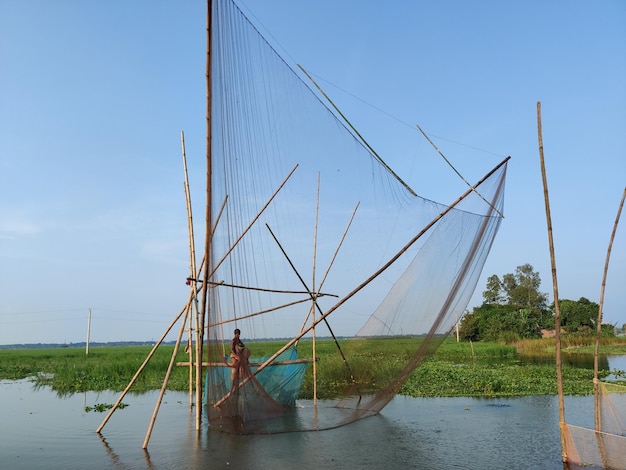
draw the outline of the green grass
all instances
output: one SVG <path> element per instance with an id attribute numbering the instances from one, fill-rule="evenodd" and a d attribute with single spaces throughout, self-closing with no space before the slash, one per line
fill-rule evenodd
<path id="1" fill-rule="evenodd" d="M 556 373 L 552 358 L 554 354 L 554 340 L 536 340 L 515 345 L 458 342 L 447 338 L 434 354 L 410 376 L 400 393 L 412 396 L 477 396 L 490 397 L 556 394 Z M 60 394 L 105 390 L 120 391 L 126 387 L 151 350 L 149 346 L 93 347 L 87 357 L 84 350 L 76 348 L 16 350 L 0 350 L 0 379 L 16 380 L 30 377 L 38 386 L 49 386 Z M 401 371 L 410 356 L 422 344 L 420 339 L 403 338 L 390 340 L 341 340 L 340 345 L 364 393 L 375 391 Z M 335 397 L 351 385 L 351 378 L 332 340 L 317 341 L 318 373 L 318 398 Z M 132 392 L 141 392 L 160 388 L 173 351 L 173 345 L 164 345 L 158 349 L 132 388 Z M 564 370 L 564 389 L 566 394 L 587 394 L 592 392 L 592 373 L 591 369 L 566 366 Z M 188 391 L 188 367 L 175 367 L 167 387 L 171 390 Z M 275 342 L 249 342 L 254 357 L 271 354 L 283 344 Z M 528 364 L 519 362 L 519 353 L 548 355 L 548 363 Z M 301 398 L 312 398 L 313 384 L 312 367 L 309 366 L 301 392 Z M 567 353 L 589 353 L 594 348 L 578 340 L 577 346 L 570 345 Z M 311 341 L 300 341 L 299 357 L 312 357 Z M 626 354 L 626 345 L 615 342 L 607 347 L 611 354 Z M 176 361 L 185 362 L 189 357 L 180 349 Z"/>
<path id="2" fill-rule="evenodd" d="M 148 346 L 130 346 L 126 347 L 102 347 L 90 349 L 90 354 L 86 355 L 84 350 L 75 348 L 17 350 L 0 350 L 0 378 L 14 380 L 32 377 L 38 386 L 48 385 L 61 394 L 89 391 L 110 390 L 121 390 L 126 387 L 151 350 Z M 141 392 L 159 388 L 173 352 L 173 346 L 166 345 L 159 348 L 135 383 L 132 391 Z M 186 390 L 188 380 L 187 369 L 178 367 L 173 372 L 169 388 L 175 390 Z M 181 352 L 177 360 L 182 361 L 187 360 L 187 355 Z"/>

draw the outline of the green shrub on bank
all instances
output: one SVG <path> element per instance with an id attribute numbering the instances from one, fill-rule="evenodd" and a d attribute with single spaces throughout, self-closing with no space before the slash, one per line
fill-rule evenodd
<path id="1" fill-rule="evenodd" d="M 494 343 L 458 343 L 452 339 L 446 339 L 434 355 L 417 369 L 399 392 L 411 396 L 517 396 L 543 394 L 556 394 L 556 374 L 553 360 L 554 340 L 535 340 L 514 346 Z M 73 348 L 19 350 L 0 350 L 0 379 L 16 380 L 30 377 L 38 386 L 49 386 L 60 394 L 104 390 L 121 391 L 127 386 L 152 349 L 148 346 L 105 346 L 91 349 L 88 357 L 83 349 Z M 361 377 L 362 393 L 376 391 L 379 384 L 386 383 L 402 369 L 421 339 L 411 338 L 399 338 L 391 340 L 340 340 L 341 348 L 353 366 L 366 371 Z M 335 397 L 352 383 L 333 340 L 317 341 L 316 356 L 320 359 L 317 390 L 319 399 Z M 174 349 L 173 345 L 164 345 L 157 349 L 130 391 L 137 392 L 160 389 Z M 588 368 L 566 367 L 564 371 L 564 389 L 566 394 L 586 394 L 592 391 L 592 371 Z M 174 367 L 168 385 L 168 390 L 187 391 L 189 386 L 189 367 Z M 254 356 L 269 355 L 283 344 L 275 342 L 248 342 Z M 531 354 L 547 354 L 549 363 L 525 364 L 520 362 L 519 350 Z M 301 391 L 301 398 L 311 398 L 313 394 L 312 366 L 309 366 Z M 307 340 L 299 343 L 299 357 L 312 357 L 311 342 Z M 612 354 L 626 354 L 626 345 L 614 343 L 607 350 Z M 176 358 L 176 362 L 188 362 L 188 356 L 181 347 Z M 580 351 L 588 352 L 592 346 L 579 344 Z M 579 351 L 570 344 L 568 351 Z"/>

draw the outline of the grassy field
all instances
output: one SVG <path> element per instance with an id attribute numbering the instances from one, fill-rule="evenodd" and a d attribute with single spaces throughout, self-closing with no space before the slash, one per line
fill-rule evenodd
<path id="1" fill-rule="evenodd" d="M 556 374 L 554 364 L 554 340 L 532 340 L 513 345 L 504 345 L 492 343 L 458 343 L 448 338 L 432 357 L 414 372 L 400 393 L 412 396 L 476 396 L 491 397 L 556 394 Z M 0 350 L 0 379 L 13 380 L 31 378 L 38 385 L 51 387 L 61 395 L 92 390 L 110 390 L 119 391 L 125 388 L 151 350 L 150 346 L 107 346 L 91 348 L 88 357 L 83 349 L 71 348 L 12 350 Z M 418 339 L 389 340 L 345 340 L 340 343 L 346 355 L 357 363 L 364 362 L 370 375 L 368 379 L 372 384 L 383 382 L 401 368 Z M 334 371 L 344 370 L 333 341 L 318 341 L 317 355 L 327 371 L 318 387 L 320 398 L 335 396 L 345 384 Z M 160 388 L 173 351 L 173 345 L 164 345 L 158 349 L 134 385 L 131 391 L 140 392 Z M 587 367 L 564 366 L 564 388 L 566 394 L 587 394 L 592 392 L 592 371 Z M 188 390 L 188 367 L 175 367 L 168 386 L 170 390 Z M 577 339 L 576 344 L 565 344 L 567 354 L 590 354 L 594 350 L 589 341 Z M 278 343 L 248 343 L 254 355 L 264 355 L 275 351 Z M 610 354 L 626 355 L 626 342 L 615 341 L 601 349 Z M 302 387 L 301 398 L 312 397 L 313 382 L 310 367 Z M 528 356 L 542 356 L 545 360 L 530 363 L 522 359 Z M 189 358 L 181 348 L 176 361 L 185 362 Z M 302 341 L 300 352 L 308 348 L 307 341 Z"/>

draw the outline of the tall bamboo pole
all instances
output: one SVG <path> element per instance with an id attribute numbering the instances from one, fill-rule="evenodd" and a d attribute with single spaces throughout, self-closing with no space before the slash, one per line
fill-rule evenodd
<path id="1" fill-rule="evenodd" d="M 317 295 L 315 274 L 316 274 L 316 260 L 318 227 L 319 215 L 320 182 L 320 173 L 318 173 L 318 182 L 316 204 L 315 219 L 313 255 L 312 282 L 312 290 Z M 317 404 L 317 362 L 313 360 L 313 403 L 315 407 Z M 316 331 L 315 327 L 312 331 L 312 355 L 313 359 L 316 358 Z M 311 315 L 313 324 L 315 323 L 315 315 L 316 307 L 312 305 Z M 316 303 L 317 296 L 313 299 L 313 304 Z"/>
<path id="2" fill-rule="evenodd" d="M 207 297 L 209 282 L 209 275 L 212 269 L 212 254 L 210 248 L 210 241 L 212 237 L 212 171 L 211 136 L 212 70 L 211 66 L 212 58 L 212 43 L 211 39 L 212 27 L 212 0 L 207 0 L 206 43 L 206 166 L 206 200 L 204 262 L 201 314 L 199 316 L 199 326 L 196 333 L 197 340 L 196 347 L 196 429 L 201 430 L 202 402 L 202 366 L 204 335 L 204 327 L 206 319 L 210 314 L 210 304 Z M 210 332 L 206 332 L 209 337 Z"/>
<path id="3" fill-rule="evenodd" d="M 184 132 L 181 130 L 181 146 L 184 174 L 184 187 L 187 213 L 190 261 L 190 270 L 191 276 L 195 278 L 197 274 L 196 269 L 195 238 L 194 233 L 192 209 L 185 147 Z M 194 281 L 189 281 L 192 296 L 192 300 L 189 306 L 191 313 L 189 317 L 189 323 L 190 337 L 193 337 L 193 332 L 198 330 L 197 299 L 197 283 Z M 193 403 L 193 378 L 194 374 L 193 361 L 193 353 L 192 348 L 189 348 L 189 399 L 190 407 Z"/>
<path id="4" fill-rule="evenodd" d="M 606 280 L 612 247 L 617 228 L 626 196 L 626 189 L 625 187 L 618 210 L 607 250 L 600 295 L 599 306 L 596 329 L 596 338 L 594 352 L 594 402 L 595 430 L 600 432 L 602 429 L 601 416 L 599 406 L 599 385 L 598 381 L 599 367 L 599 350 L 601 335 L 601 331 L 603 311 L 603 305 L 605 290 Z"/>
<path id="5" fill-rule="evenodd" d="M 554 252 L 554 248 L 548 189 L 545 167 L 543 148 L 541 116 L 541 103 L 537 102 L 538 137 L 540 161 L 544 193 L 545 210 L 546 216 L 550 255 L 552 271 L 553 291 L 555 308 L 555 336 L 557 385 L 559 409 L 559 423 L 562 453 L 562 461 L 567 463 L 567 449 L 565 435 L 566 431 L 565 426 L 564 399 L 563 391 L 562 372 L 561 346 L 560 335 L 560 312 L 556 264 Z"/>

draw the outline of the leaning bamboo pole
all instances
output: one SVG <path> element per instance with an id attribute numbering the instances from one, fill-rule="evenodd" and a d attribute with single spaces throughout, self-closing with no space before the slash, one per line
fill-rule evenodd
<path id="1" fill-rule="evenodd" d="M 148 443 L 151 436 L 152 432 L 163 397 L 166 391 L 167 387 L 173 368 L 175 364 L 181 341 L 186 326 L 187 316 L 190 310 L 191 309 L 187 308 L 183 317 L 175 345 L 166 374 L 163 381 L 162 385 L 148 428 L 142 447 L 143 449 L 147 449 Z M 192 298 L 191 302 L 193 302 Z"/>
<path id="2" fill-rule="evenodd" d="M 541 114 L 541 104 L 537 101 L 538 143 L 543 186 L 544 190 L 544 197 L 551 265 L 555 311 L 555 338 L 556 360 L 557 384 L 559 411 L 559 423 L 562 453 L 562 461 L 567 463 L 566 426 L 565 421 L 564 402 L 562 369 L 560 331 L 560 312 L 556 264 L 554 252 L 554 247 L 550 209 L 548 190 L 543 149 Z"/>
<path id="3" fill-rule="evenodd" d="M 602 431 L 601 416 L 599 406 L 599 381 L 598 377 L 599 371 L 599 352 L 603 311 L 603 306 L 606 282 L 612 246 L 615 236 L 626 196 L 626 189 L 625 187 L 622 197 L 614 223 L 613 228 L 608 246 L 607 251 L 602 280 L 598 314 L 596 328 L 596 338 L 594 350 L 594 405 L 595 431 Z"/>
<path id="4" fill-rule="evenodd" d="M 134 384 L 136 380 L 148 363 L 160 345 L 161 345 L 165 338 L 176 323 L 187 310 L 187 306 L 191 300 L 190 298 L 185 306 L 172 321 L 163 334 L 155 344 L 152 349 L 127 386 L 123 391 L 100 425 L 95 431 L 99 434 L 125 396 Z"/>
<path id="5" fill-rule="evenodd" d="M 187 164 L 185 145 L 184 132 L 181 130 L 181 149 L 184 173 L 184 187 L 187 213 L 188 231 L 190 258 L 190 271 L 192 276 L 196 277 L 196 269 L 195 238 L 194 234 L 192 210 Z M 198 331 L 197 298 L 197 284 L 194 282 L 190 282 L 192 301 L 189 306 L 191 311 L 189 318 L 189 322 L 190 336 L 192 336 L 194 331 Z M 189 348 L 188 352 L 190 365 L 189 368 L 189 401 L 191 407 L 193 403 L 193 385 L 194 369 L 192 364 L 193 348 Z"/>

